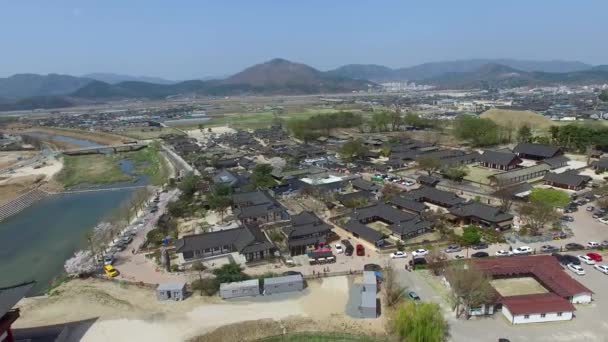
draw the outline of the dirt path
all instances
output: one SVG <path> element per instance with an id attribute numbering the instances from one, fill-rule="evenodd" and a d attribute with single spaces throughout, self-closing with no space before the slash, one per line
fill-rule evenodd
<path id="1" fill-rule="evenodd" d="M 347 277 L 336 277 L 309 282 L 309 288 L 299 293 L 236 299 L 228 301 L 223 301 L 217 297 L 200 297 L 196 294 L 182 302 L 158 302 L 152 289 L 99 280 L 74 280 L 62 285 L 50 297 L 26 298 L 19 305 L 23 316 L 16 322 L 16 328 L 21 328 L 60 323 L 95 318 L 99 318 L 84 335 L 81 341 L 184 341 L 210 332 L 222 326 L 254 320 L 284 320 L 296 317 L 316 320 L 319 327 L 330 331 L 336 327 L 355 326 L 378 333 L 383 332 L 383 320 L 358 320 L 346 316 L 345 309 L 348 301 L 349 281 Z"/>

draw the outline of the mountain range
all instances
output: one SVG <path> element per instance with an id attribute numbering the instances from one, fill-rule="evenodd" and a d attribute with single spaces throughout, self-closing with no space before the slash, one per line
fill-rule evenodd
<path id="1" fill-rule="evenodd" d="M 576 61 L 534 61 L 507 59 L 472 59 L 470 60 L 463 60 L 426 63 L 409 67 L 394 69 L 379 65 L 351 64 L 329 71 L 333 75 L 358 79 L 364 79 L 377 82 L 388 81 L 417 81 L 435 78 L 441 75 L 449 73 L 456 73 L 473 72 L 488 64 L 494 64 L 503 65 L 518 70 L 530 72 L 566 73 L 587 70 L 593 67 L 591 65 Z"/>
<path id="2" fill-rule="evenodd" d="M 0 110 L 26 110 L 38 108 L 58 108 L 84 102 L 131 98 L 161 98 L 173 95 L 190 95 L 224 96 L 258 94 L 265 95 L 279 95 L 337 93 L 366 90 L 384 81 L 415 81 L 422 84 L 434 85 L 440 88 L 464 89 L 494 87 L 537 86 L 559 84 L 594 84 L 608 82 L 608 65 L 591 66 L 582 62 L 560 61 L 526 61 L 506 59 L 494 60 L 481 59 L 427 63 L 407 68 L 393 69 L 379 65 L 348 65 L 329 71 L 320 71 L 307 65 L 280 59 L 273 60 L 255 65 L 226 78 L 206 80 L 194 80 L 175 82 L 163 79 L 99 73 L 79 77 L 53 74 L 46 75 L 20 74 L 0 79 Z"/>

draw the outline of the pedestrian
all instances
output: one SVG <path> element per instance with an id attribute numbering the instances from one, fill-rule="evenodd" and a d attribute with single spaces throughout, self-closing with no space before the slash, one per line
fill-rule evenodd
<path id="1" fill-rule="evenodd" d="M 132 249 L 132 254 L 135 254 L 135 249 Z"/>

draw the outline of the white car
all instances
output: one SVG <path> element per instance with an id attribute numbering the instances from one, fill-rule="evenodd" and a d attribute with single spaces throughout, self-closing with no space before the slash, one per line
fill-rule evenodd
<path id="1" fill-rule="evenodd" d="M 608 274 L 608 265 L 601 264 L 597 264 L 593 267 L 596 269 L 601 272 L 605 274 Z"/>
<path id="2" fill-rule="evenodd" d="M 403 258 L 407 257 L 407 254 L 405 252 L 399 251 L 395 251 L 397 252 L 391 253 L 390 257 L 394 259 L 397 258 Z"/>
<path id="3" fill-rule="evenodd" d="M 415 183 L 412 181 L 406 181 L 402 183 L 405 185 L 408 186 L 413 186 Z"/>
<path id="4" fill-rule="evenodd" d="M 343 253 L 344 251 L 341 245 L 337 243 L 338 244 L 335 244 L 336 253 L 339 254 Z"/>
<path id="5" fill-rule="evenodd" d="M 585 275 L 585 273 L 584 269 L 580 266 L 572 264 L 568 264 L 567 267 L 570 270 L 574 273 L 578 275 Z"/>
<path id="6" fill-rule="evenodd" d="M 599 218 L 598 221 L 605 224 L 608 224 L 608 218 L 606 218 L 602 217 L 604 218 Z"/>
<path id="7" fill-rule="evenodd" d="M 594 241 L 590 241 L 587 243 L 587 247 L 594 248 L 596 248 L 600 246 L 600 243 Z"/>
<path id="8" fill-rule="evenodd" d="M 586 264 L 589 265 L 595 265 L 595 261 L 588 256 L 586 255 L 578 255 L 577 258 Z"/>
<path id="9" fill-rule="evenodd" d="M 513 254 L 512 252 L 504 250 L 500 250 L 495 253 L 496 256 L 512 256 Z"/>
<path id="10" fill-rule="evenodd" d="M 418 249 L 412 252 L 412 256 L 415 257 L 425 256 L 429 253 L 428 250 L 424 249 Z"/>
<path id="11" fill-rule="evenodd" d="M 519 247 L 518 247 L 513 250 L 513 254 L 520 255 L 527 254 L 531 254 L 532 252 L 532 251 L 531 247 L 527 246 L 521 246 Z"/>

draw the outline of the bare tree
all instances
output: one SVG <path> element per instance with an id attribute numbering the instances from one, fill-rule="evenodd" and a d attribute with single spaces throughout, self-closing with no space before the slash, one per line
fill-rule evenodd
<path id="1" fill-rule="evenodd" d="M 561 215 L 551 206 L 541 202 L 532 202 L 522 206 L 520 209 L 520 215 L 527 220 L 526 221 L 530 228 L 532 236 L 538 234 L 547 224 L 552 223 L 558 220 Z"/>
<path id="2" fill-rule="evenodd" d="M 456 317 L 460 317 L 464 313 L 467 319 L 470 318 L 470 310 L 479 306 L 490 303 L 495 299 L 496 293 L 490 283 L 491 278 L 477 267 L 474 262 L 467 261 L 465 262 L 456 262 L 446 269 L 446 277 L 449 282 L 451 290 L 450 295 L 450 300 L 452 305 L 452 309 L 456 312 Z"/>
<path id="3" fill-rule="evenodd" d="M 401 302 L 404 298 L 405 292 L 405 288 L 399 285 L 396 278 L 396 272 L 393 266 L 389 260 L 385 266 L 383 271 L 384 279 L 383 283 L 385 292 L 385 299 L 388 306 L 392 307 Z"/>
<path id="4" fill-rule="evenodd" d="M 438 248 L 433 248 L 425 258 L 427 261 L 427 267 L 433 274 L 437 276 L 442 274 L 445 270 L 447 258 L 446 254 Z"/>
<path id="5" fill-rule="evenodd" d="M 496 191 L 493 195 L 498 198 L 500 203 L 500 206 L 501 210 L 505 211 L 509 211 L 511 208 L 513 204 L 513 196 L 511 192 L 512 191 L 509 191 L 508 187 L 504 185 L 496 185 Z"/>

